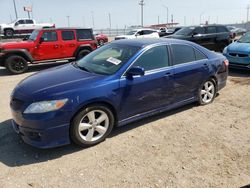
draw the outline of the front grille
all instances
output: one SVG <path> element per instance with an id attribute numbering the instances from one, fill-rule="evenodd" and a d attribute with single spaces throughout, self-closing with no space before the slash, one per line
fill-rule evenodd
<path id="1" fill-rule="evenodd" d="M 244 58 L 245 57 L 249 57 L 249 55 L 248 54 L 236 53 L 229 53 L 230 56 L 235 57 L 239 57 Z"/>
<path id="2" fill-rule="evenodd" d="M 10 107 L 11 106 L 13 110 L 20 110 L 22 107 L 24 103 L 25 102 L 16 98 L 12 98 L 10 103 Z"/>

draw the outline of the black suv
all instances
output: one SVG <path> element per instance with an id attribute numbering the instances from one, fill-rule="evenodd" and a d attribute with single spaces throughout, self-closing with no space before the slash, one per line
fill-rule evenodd
<path id="1" fill-rule="evenodd" d="M 187 40 L 197 43 L 211 50 L 218 51 L 223 51 L 224 48 L 232 42 L 232 34 L 228 29 L 226 26 L 220 25 L 203 25 L 199 26 L 195 26 L 185 27 L 181 29 L 172 35 L 168 36 L 165 37 L 168 38 L 173 38 Z"/>

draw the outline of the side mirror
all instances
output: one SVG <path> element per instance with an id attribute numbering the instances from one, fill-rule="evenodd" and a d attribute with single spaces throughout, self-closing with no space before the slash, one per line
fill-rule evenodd
<path id="1" fill-rule="evenodd" d="M 16 21 L 15 26 L 18 26 L 20 24 L 17 22 Z"/>
<path id="2" fill-rule="evenodd" d="M 41 37 L 39 40 L 39 44 L 43 43 L 44 42 L 44 38 Z"/>
<path id="3" fill-rule="evenodd" d="M 142 76 L 146 73 L 145 72 L 144 68 L 138 66 L 130 68 L 126 74 L 128 78 L 132 78 L 134 76 Z"/>

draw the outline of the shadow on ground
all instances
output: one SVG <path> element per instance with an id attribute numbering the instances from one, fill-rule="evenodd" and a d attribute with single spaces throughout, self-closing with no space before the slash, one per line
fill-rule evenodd
<path id="1" fill-rule="evenodd" d="M 41 64 L 33 65 L 29 66 L 27 73 L 37 72 L 39 71 L 46 70 L 46 69 L 58 66 L 65 64 L 67 63 L 64 62 L 62 63 L 57 63 Z M 0 71 L 0 76 L 17 76 L 15 75 L 14 75 L 9 72 L 5 68 L 1 68 Z"/>
<path id="2" fill-rule="evenodd" d="M 21 139 L 12 129 L 11 120 L 8 120 L 0 123 L 0 152 L 1 150 L 0 158 L 0 162 L 10 167 L 14 167 L 28 165 L 36 163 L 44 162 L 50 160 L 56 159 L 68 154 L 74 153 L 74 152 L 87 150 L 88 148 L 83 149 L 73 144 L 56 148 L 48 149 L 38 149 L 28 145 L 24 143 Z M 187 110 L 197 106 L 194 102 L 193 104 L 187 105 L 183 107 L 146 118 L 140 121 L 135 122 L 122 127 L 115 128 L 112 132 L 109 138 L 115 137 L 115 136 L 137 128 L 146 124 L 166 117 L 186 110 Z"/>

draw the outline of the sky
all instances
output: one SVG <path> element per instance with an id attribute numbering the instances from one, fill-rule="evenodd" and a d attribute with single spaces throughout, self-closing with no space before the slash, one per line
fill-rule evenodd
<path id="1" fill-rule="evenodd" d="M 55 23 L 57 27 L 64 27 L 68 26 L 68 18 L 71 27 L 91 27 L 95 29 L 102 29 L 109 28 L 109 13 L 111 18 L 111 28 L 124 28 L 133 25 L 140 25 L 141 21 L 141 15 L 139 3 L 140 0 L 15 0 L 19 17 L 28 17 L 26 12 L 22 11 L 24 6 L 33 5 L 33 18 L 38 22 L 51 22 Z M 196 25 L 202 22 L 209 21 L 209 23 L 227 24 L 236 23 L 241 23 L 247 20 L 247 5 L 250 4 L 250 0 L 238 0 L 237 2 L 230 0 L 151 0 L 145 0 L 144 13 L 144 26 L 167 22 L 167 8 L 169 13 L 169 23 L 171 19 L 171 15 L 173 15 L 173 21 L 181 24 L 179 25 Z M 8 23 L 16 18 L 13 4 L 13 0 L 0 0 L 0 23 Z M 250 12 L 249 14 L 249 21 L 250 19 Z"/>

